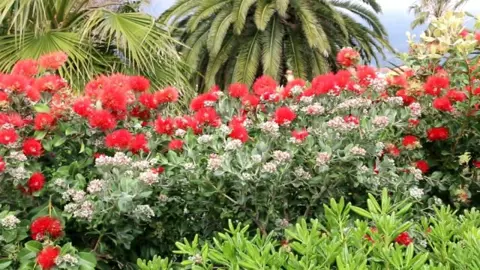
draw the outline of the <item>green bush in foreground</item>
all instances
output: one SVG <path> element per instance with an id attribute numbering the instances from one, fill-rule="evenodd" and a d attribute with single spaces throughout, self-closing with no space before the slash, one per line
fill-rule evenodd
<path id="1" fill-rule="evenodd" d="M 141 270 L 166 269 L 359 269 L 480 269 L 480 213 L 477 209 L 466 210 L 462 215 L 458 215 L 448 207 L 436 208 L 434 214 L 419 219 L 413 216 L 410 210 L 412 204 L 407 201 L 394 202 L 389 196 L 385 189 L 382 195 L 382 200 L 379 204 L 371 194 L 369 197 L 367 210 L 344 203 L 343 197 L 338 203 L 332 199 L 329 205 L 324 205 L 325 215 L 323 220 L 312 220 L 308 223 L 304 220 L 286 228 L 284 233 L 263 234 L 259 231 L 253 236 L 248 235 L 248 227 L 231 223 L 225 233 L 220 233 L 210 241 L 201 244 L 197 236 L 192 242 L 185 240 L 176 244 L 179 249 L 174 252 L 183 256 L 183 261 L 178 264 L 166 259 L 156 257 L 151 261 L 147 262 L 139 260 L 138 265 Z M 353 219 L 351 212 L 358 214 L 362 219 Z"/>

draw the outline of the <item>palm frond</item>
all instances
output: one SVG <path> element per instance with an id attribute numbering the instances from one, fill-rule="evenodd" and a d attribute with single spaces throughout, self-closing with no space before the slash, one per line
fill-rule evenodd
<path id="1" fill-rule="evenodd" d="M 246 20 L 248 12 L 250 8 L 256 1 L 257 0 L 235 0 L 233 6 L 232 12 L 233 14 L 234 26 L 234 30 L 237 35 L 240 35 L 245 25 Z"/>
<path id="2" fill-rule="evenodd" d="M 259 30 L 264 31 L 268 24 L 272 16 L 275 12 L 275 3 L 271 2 L 269 2 L 266 0 L 258 0 L 257 5 L 254 17 L 254 21 L 256 25 Z"/>
<path id="3" fill-rule="evenodd" d="M 285 43 L 286 59 L 287 59 L 286 64 L 289 69 L 293 71 L 295 77 L 302 78 L 306 78 L 305 58 L 302 49 L 302 44 L 305 40 L 297 33 L 291 30 L 287 31 L 286 45 Z"/>
<path id="4" fill-rule="evenodd" d="M 278 16 L 273 16 L 271 22 L 266 30 L 267 31 L 262 32 L 262 52 L 263 74 L 269 75 L 278 80 L 279 78 L 279 68 L 281 63 L 282 53 L 282 46 L 284 34 L 284 27 L 280 22 Z"/>
<path id="5" fill-rule="evenodd" d="M 191 32 L 195 30 L 200 22 L 205 19 L 215 15 L 216 11 L 220 10 L 223 8 L 225 11 L 225 6 L 229 4 L 231 0 L 204 0 L 201 5 L 191 17 L 188 22 L 187 25 L 187 30 Z"/>
<path id="6" fill-rule="evenodd" d="M 220 11 L 213 21 L 210 28 L 208 35 L 207 47 L 210 54 L 214 56 L 218 53 L 222 45 L 227 32 L 231 25 L 233 21 L 233 14 L 228 10 Z"/>
<path id="7" fill-rule="evenodd" d="M 256 31 L 255 34 L 248 38 L 245 42 L 240 48 L 239 54 L 236 61 L 233 78 L 233 82 L 239 82 L 251 85 L 255 79 L 259 65 L 259 62 L 261 54 L 260 38 L 261 34 L 260 31 Z"/>
<path id="8" fill-rule="evenodd" d="M 290 2 L 290 0 L 274 0 L 275 2 L 276 9 L 279 15 L 283 17 L 285 17 L 287 16 L 287 12 Z"/>
<path id="9" fill-rule="evenodd" d="M 237 41 L 235 36 L 231 34 L 226 38 L 224 43 L 219 53 L 215 56 L 210 58 L 206 69 L 205 76 L 205 88 L 209 88 L 214 85 L 215 85 L 216 81 L 215 77 L 222 66 L 228 60 L 233 49 Z"/>

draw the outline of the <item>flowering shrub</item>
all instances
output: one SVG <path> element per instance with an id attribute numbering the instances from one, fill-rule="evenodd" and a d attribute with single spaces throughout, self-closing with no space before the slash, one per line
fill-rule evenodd
<path id="1" fill-rule="evenodd" d="M 325 217 L 321 220 L 312 220 L 308 223 L 304 220 L 289 226 L 282 232 L 271 233 L 266 236 L 259 232 L 251 237 L 248 233 L 248 226 L 244 227 L 240 224 L 229 223 L 228 229 L 214 237 L 213 241 L 203 242 L 197 237 L 192 241 L 177 242 L 178 250 L 174 252 L 184 257 L 180 265 L 169 260 L 156 257 L 151 261 L 138 260 L 138 265 L 141 270 L 166 269 L 301 269 L 307 268 L 326 269 L 467 269 L 480 263 L 479 254 L 480 213 L 477 209 L 466 210 L 460 218 L 448 207 L 435 208 L 435 214 L 430 217 L 424 217 L 418 222 L 409 221 L 414 214 L 410 211 L 412 204 L 405 201 L 393 201 L 385 190 L 382 201 L 378 203 L 372 196 L 368 201 L 368 209 L 358 208 L 344 202 L 343 198 L 338 201 L 332 199 L 329 205 L 324 206 Z M 362 216 L 362 219 L 351 219 L 352 212 Z"/>
<path id="2" fill-rule="evenodd" d="M 147 258 L 170 250 L 169 245 L 181 237 L 208 236 L 224 227 L 229 218 L 252 224 L 265 235 L 299 218 L 317 215 L 324 210 L 319 206 L 329 198 L 343 196 L 349 201 L 362 202 L 367 192 L 378 195 L 383 187 L 417 201 L 418 209 L 429 209 L 433 204 L 452 203 L 459 208 L 475 204 L 480 166 L 478 111 L 480 96 L 476 52 L 478 44 L 474 34 L 458 35 L 464 29 L 456 17 L 449 16 L 433 24 L 432 32 L 422 37 L 422 43 L 412 45 L 411 53 L 403 58 L 410 67 L 396 74 L 383 74 L 371 67 L 358 64 L 358 54 L 351 47 L 341 51 L 337 59 L 347 70 L 322 75 L 309 82 L 287 76 L 287 84 L 282 86 L 268 76 L 259 77 L 251 88 L 236 82 L 223 92 L 216 87 L 192 99 L 188 113 L 177 115 L 165 109 L 180 98 L 174 87 L 151 92 L 149 81 L 142 77 L 117 74 L 99 77 L 88 83 L 81 95 L 75 95 L 68 85 L 54 70 L 65 61 L 65 54 L 54 53 L 39 60 L 25 60 L 18 63 L 11 73 L 0 75 L 0 172 L 0 204 L 8 217 L 1 228 L 13 234 L 0 240 L 13 247 L 1 251 L 11 269 L 21 265 L 40 265 L 45 269 L 67 267 L 54 259 L 67 254 L 77 259 L 74 267 L 84 267 L 82 261 L 94 265 L 93 255 L 103 267 L 134 268 L 133 262 L 139 257 Z M 30 251 L 28 257 L 20 256 L 19 245 Z M 410 239 L 404 234 L 396 241 L 407 245 Z"/>

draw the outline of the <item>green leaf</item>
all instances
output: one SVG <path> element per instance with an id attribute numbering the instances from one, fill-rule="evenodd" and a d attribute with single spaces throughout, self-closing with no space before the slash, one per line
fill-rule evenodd
<path id="1" fill-rule="evenodd" d="M 43 104 L 37 104 L 33 106 L 35 111 L 41 113 L 46 113 L 50 112 L 50 108 L 47 105 Z"/>
<path id="2" fill-rule="evenodd" d="M 0 269 L 7 269 L 12 263 L 12 261 L 8 259 L 4 258 L 2 259 L 0 259 Z"/>
<path id="3" fill-rule="evenodd" d="M 47 132 L 45 131 L 35 131 L 34 136 L 35 139 L 40 140 L 41 140 L 46 136 Z"/>
<path id="4" fill-rule="evenodd" d="M 79 252 L 78 257 L 79 255 L 79 261 L 80 269 L 83 270 L 94 270 L 96 265 L 97 265 L 97 261 L 95 255 L 91 253 L 87 252 Z"/>
<path id="5" fill-rule="evenodd" d="M 372 215 L 367 211 L 359 207 L 353 206 L 351 206 L 351 210 L 358 214 L 359 215 L 360 215 L 366 218 L 372 219 Z"/>

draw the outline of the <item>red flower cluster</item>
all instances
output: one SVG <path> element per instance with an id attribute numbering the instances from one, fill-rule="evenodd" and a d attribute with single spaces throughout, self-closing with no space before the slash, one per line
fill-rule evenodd
<path id="1" fill-rule="evenodd" d="M 41 142 L 33 138 L 28 138 L 30 139 L 26 139 L 23 144 L 23 152 L 26 156 L 39 157 L 43 154 L 43 148 Z"/>
<path id="2" fill-rule="evenodd" d="M 296 130 L 292 131 L 292 137 L 298 142 L 303 142 L 308 137 L 309 133 L 305 128 L 301 130 Z"/>
<path id="3" fill-rule="evenodd" d="M 360 59 L 360 54 L 355 50 L 351 48 L 344 48 L 340 50 L 340 51 L 337 55 L 336 59 L 339 64 L 345 67 L 349 67 L 353 65 L 357 64 Z"/>
<path id="4" fill-rule="evenodd" d="M 23 76 L 28 77 L 34 77 L 38 72 L 38 65 L 37 61 L 30 59 L 24 59 L 26 60 L 21 60 L 16 63 L 13 68 L 11 74 Z"/>
<path id="5" fill-rule="evenodd" d="M 438 97 L 440 98 L 436 98 L 433 102 L 433 107 L 438 110 L 442 111 L 449 112 L 453 111 L 453 108 L 449 98 L 447 97 Z"/>
<path id="6" fill-rule="evenodd" d="M 425 92 L 426 94 L 434 96 L 440 96 L 441 93 L 443 89 L 448 89 L 450 84 L 449 78 L 445 76 L 441 76 L 435 75 L 428 78 L 424 86 Z"/>
<path id="7" fill-rule="evenodd" d="M 410 237 L 408 233 L 409 232 L 402 232 L 396 237 L 395 242 L 401 245 L 407 246 L 414 242 L 413 241 Z"/>
<path id="8" fill-rule="evenodd" d="M 183 146 L 183 141 L 178 139 L 173 139 L 173 141 L 172 139 L 168 145 L 168 149 L 171 150 L 175 151 L 178 150 L 182 150 Z"/>
<path id="9" fill-rule="evenodd" d="M 235 98 L 241 98 L 248 94 L 249 92 L 247 85 L 240 83 L 234 83 L 229 86 L 229 95 Z"/>
<path id="10" fill-rule="evenodd" d="M 421 170 L 423 174 L 429 173 L 428 172 L 430 168 L 428 163 L 426 163 L 428 162 L 424 160 L 420 160 L 416 162 L 415 165 L 417 169 Z"/>
<path id="11" fill-rule="evenodd" d="M 41 190 L 45 184 L 45 178 L 43 174 L 39 172 L 36 172 L 32 174 L 27 183 L 27 189 L 22 189 L 24 190 L 28 193 L 33 193 L 37 192 Z"/>
<path id="12" fill-rule="evenodd" d="M 276 94 L 277 83 L 274 79 L 268 76 L 265 75 L 258 78 L 253 85 L 253 89 L 255 94 L 265 100 L 270 100 L 271 96 L 275 94 Z"/>
<path id="13" fill-rule="evenodd" d="M 243 142 L 244 144 L 248 139 L 249 137 L 248 132 L 244 126 L 240 123 L 237 123 L 230 126 L 232 130 L 229 136 L 229 137 L 233 139 L 237 139 Z"/>
<path id="14" fill-rule="evenodd" d="M 34 123 L 34 129 L 38 131 L 51 129 L 55 124 L 56 119 L 55 118 L 54 116 L 48 113 L 39 113 L 35 116 Z"/>
<path id="15" fill-rule="evenodd" d="M 47 246 L 38 254 L 36 260 L 43 270 L 48 270 L 54 267 L 56 264 L 55 262 L 61 251 L 59 247 Z"/>
<path id="16" fill-rule="evenodd" d="M 31 235 L 32 239 L 41 241 L 48 237 L 52 239 L 56 239 L 62 235 L 63 231 L 61 223 L 58 219 L 48 216 L 44 216 L 38 218 L 33 221 L 30 227 Z"/>
<path id="17" fill-rule="evenodd" d="M 113 132 L 107 135 L 105 139 L 105 145 L 110 148 L 121 150 L 129 150 L 133 153 L 139 153 L 140 151 L 147 152 L 149 151 L 148 145 L 148 141 L 145 135 L 143 134 L 132 135 L 128 130 L 124 129 L 120 129 Z"/>
<path id="18" fill-rule="evenodd" d="M 277 124 L 282 125 L 291 123 L 296 117 L 296 114 L 290 108 L 286 107 L 281 107 L 276 110 L 274 119 Z"/>
<path id="19" fill-rule="evenodd" d="M 0 129 L 0 144 L 6 145 L 11 144 L 16 142 L 18 138 L 18 135 L 14 129 Z"/>
<path id="20" fill-rule="evenodd" d="M 55 52 L 48 54 L 44 55 L 39 58 L 39 62 L 40 66 L 46 69 L 50 69 L 55 70 L 63 66 L 68 59 L 68 55 L 63 52 Z"/>
<path id="21" fill-rule="evenodd" d="M 431 141 L 440 141 L 447 140 L 449 137 L 449 129 L 444 127 L 436 127 L 428 130 L 427 131 L 427 138 Z"/>
<path id="22" fill-rule="evenodd" d="M 4 172 L 6 168 L 6 163 L 3 158 L 4 157 L 0 157 L 0 173 Z"/>
<path id="23" fill-rule="evenodd" d="M 411 150 L 415 149 L 421 146 L 419 140 L 416 136 L 410 135 L 408 135 L 404 137 L 402 143 L 405 148 Z"/>

